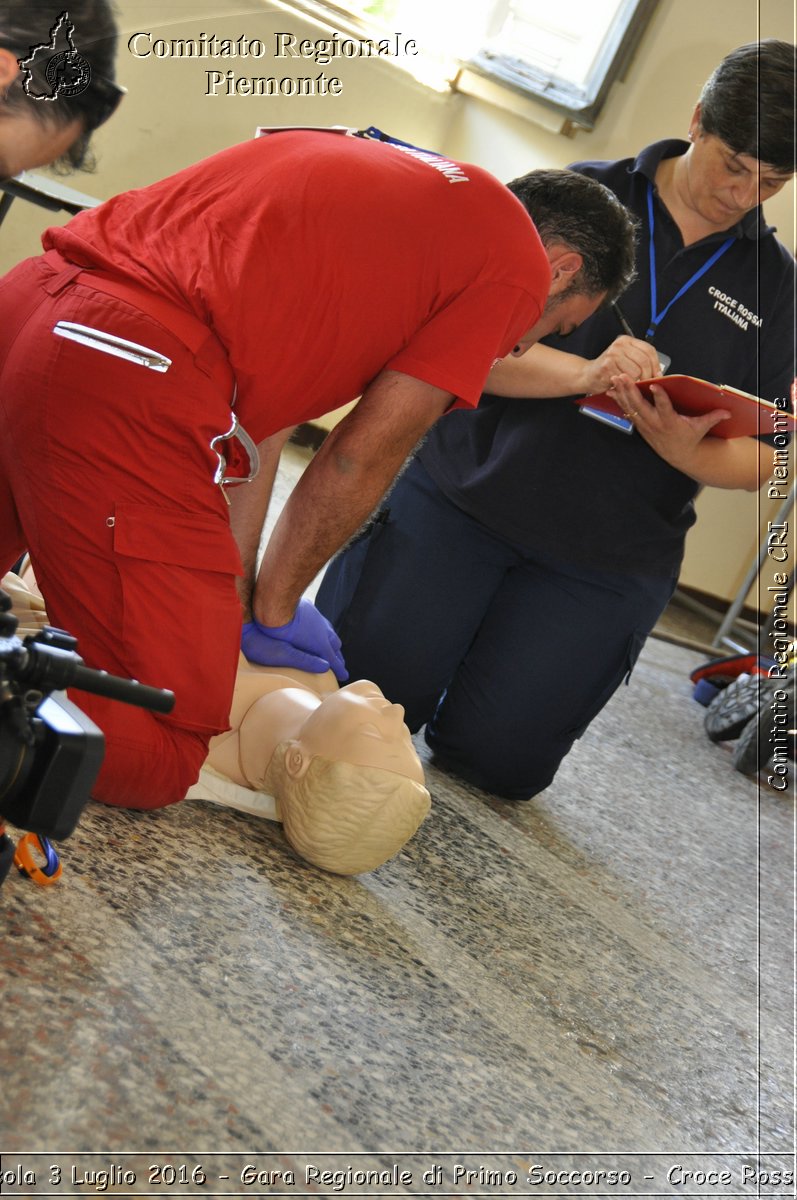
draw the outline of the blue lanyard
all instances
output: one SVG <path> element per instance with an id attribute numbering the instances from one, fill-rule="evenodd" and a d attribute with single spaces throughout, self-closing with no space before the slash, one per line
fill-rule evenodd
<path id="1" fill-rule="evenodd" d="M 432 154 L 438 157 L 444 157 L 437 151 L 422 150 L 423 149 L 403 140 L 394 137 L 385 133 L 374 126 L 370 126 L 363 130 L 359 130 L 353 135 L 360 138 L 380 141 L 414 150 L 421 150 L 423 153 Z"/>
<path id="2" fill-rule="evenodd" d="M 685 294 L 687 290 L 703 276 L 736 240 L 734 236 L 729 237 L 715 252 L 687 281 L 661 311 L 657 311 L 656 256 L 654 242 L 654 221 L 653 188 L 652 182 L 648 180 L 647 195 L 649 238 L 650 285 L 651 305 L 651 322 L 646 334 L 646 338 L 652 338 L 659 324 L 672 306 Z"/>

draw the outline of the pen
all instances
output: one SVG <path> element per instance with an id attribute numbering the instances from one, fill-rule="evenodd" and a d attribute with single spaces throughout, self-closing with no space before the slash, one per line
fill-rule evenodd
<path id="1" fill-rule="evenodd" d="M 633 338 L 635 335 L 633 331 L 619 306 L 616 302 L 612 302 L 611 307 L 624 333 Z"/>
<path id="2" fill-rule="evenodd" d="M 616 302 L 612 302 L 611 307 L 624 333 L 633 338 L 635 335 L 633 331 L 619 306 Z M 671 363 L 670 356 L 656 350 L 660 369 L 662 375 L 666 373 Z"/>

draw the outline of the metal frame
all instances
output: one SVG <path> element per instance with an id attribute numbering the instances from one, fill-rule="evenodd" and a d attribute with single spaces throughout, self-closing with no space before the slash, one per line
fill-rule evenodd
<path id="1" fill-rule="evenodd" d="M 90 208 L 97 207 L 101 201 L 71 189 L 47 177 L 27 172 L 23 172 L 16 177 L 0 182 L 0 226 L 6 217 L 15 199 L 21 199 L 53 212 L 65 211 L 73 215 Z"/>

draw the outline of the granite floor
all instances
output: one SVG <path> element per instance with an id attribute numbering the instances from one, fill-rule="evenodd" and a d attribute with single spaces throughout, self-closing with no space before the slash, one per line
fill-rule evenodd
<path id="1" fill-rule="evenodd" d="M 575 1182 L 550 1173 L 575 1169 L 628 1171 L 630 1181 L 582 1180 L 576 1193 L 794 1195 L 774 1172 L 794 1168 L 794 797 L 734 772 L 729 748 L 709 744 L 687 674 L 703 658 L 681 646 L 650 640 L 634 675 L 583 738 L 545 794 L 525 804 L 503 803 L 428 767 L 433 813 L 398 857 L 367 877 L 339 878 L 316 871 L 296 859 L 277 826 L 197 800 L 149 816 L 89 805 L 73 837 L 62 844 L 63 879 L 44 889 L 12 872 L 1 890 L 0 1013 L 5 1051 L 0 1107 L 3 1194 L 78 1195 L 101 1190 L 91 1172 L 116 1163 L 122 1176 L 105 1181 L 107 1189 L 129 1195 L 180 1194 L 552 1195 L 572 1192 Z M 275 1173 L 271 1178 L 240 1179 L 246 1163 Z M 720 1186 L 699 1172 L 728 1172 Z"/>

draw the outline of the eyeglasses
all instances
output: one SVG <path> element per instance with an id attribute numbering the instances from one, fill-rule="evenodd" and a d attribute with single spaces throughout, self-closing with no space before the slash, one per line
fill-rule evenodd
<path id="1" fill-rule="evenodd" d="M 88 127 L 88 131 L 91 132 L 106 122 L 114 114 L 126 92 L 125 88 L 98 74 L 92 73 L 91 82 L 85 94 L 88 97 L 99 99 L 100 103 L 99 107 L 95 106 L 91 122 Z"/>

